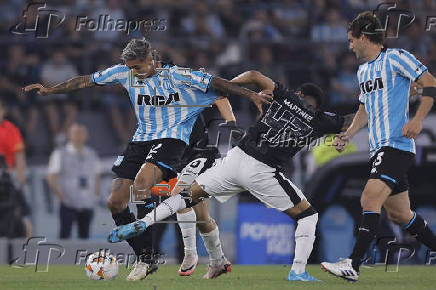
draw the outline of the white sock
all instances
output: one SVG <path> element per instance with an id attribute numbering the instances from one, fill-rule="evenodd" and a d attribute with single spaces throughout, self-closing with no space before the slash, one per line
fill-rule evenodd
<path id="1" fill-rule="evenodd" d="M 186 208 L 186 204 L 184 200 L 180 194 L 177 194 L 161 202 L 154 210 L 149 213 L 141 220 L 145 222 L 147 227 L 151 226 L 157 221 L 161 221 L 174 214 L 178 211 Z"/>
<path id="2" fill-rule="evenodd" d="M 297 227 L 295 231 L 295 251 L 293 264 L 291 269 L 295 271 L 297 275 L 298 274 L 304 273 L 307 261 L 311 253 L 313 248 L 313 244 L 315 240 L 315 234 L 316 226 L 318 219 L 318 215 L 317 213 L 301 219 L 297 223 Z"/>
<path id="3" fill-rule="evenodd" d="M 195 211 L 191 209 L 189 212 L 183 213 L 177 213 L 177 219 L 179 227 L 180 227 L 183 239 L 184 247 L 185 252 L 189 252 L 193 254 L 196 254 L 196 225 L 195 220 L 196 222 L 196 216 Z"/>
<path id="4" fill-rule="evenodd" d="M 215 229 L 208 233 L 203 233 L 199 232 L 202 238 L 206 249 L 209 255 L 210 264 L 213 265 L 217 265 L 221 262 L 224 257 L 224 254 L 222 250 L 221 243 L 219 237 L 219 230 L 217 225 Z"/>

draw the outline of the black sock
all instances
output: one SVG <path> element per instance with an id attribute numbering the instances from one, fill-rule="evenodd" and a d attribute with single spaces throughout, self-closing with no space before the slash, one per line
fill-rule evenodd
<path id="1" fill-rule="evenodd" d="M 112 214 L 112 217 L 115 222 L 116 225 L 118 226 L 127 224 L 135 221 L 136 219 L 134 215 L 130 210 L 128 206 L 126 209 L 119 213 Z"/>
<path id="2" fill-rule="evenodd" d="M 352 259 L 352 265 L 355 270 L 359 272 L 359 267 L 363 259 L 365 254 L 368 250 L 373 239 L 374 239 L 379 222 L 380 214 L 373 212 L 362 212 L 362 218 L 358 233 L 356 242 L 352 253 L 349 258 Z"/>
<path id="3" fill-rule="evenodd" d="M 405 229 L 419 241 L 423 244 L 427 246 L 430 250 L 435 251 L 436 251 L 436 236 L 428 226 L 427 222 L 420 216 L 415 213 L 417 212 L 415 212 L 413 217 L 406 226 L 402 228 Z"/>
<path id="4" fill-rule="evenodd" d="M 151 227 L 143 233 L 137 236 L 127 240 L 127 241 L 134 251 L 138 259 L 144 262 L 148 263 L 153 259 L 152 254 L 153 254 L 152 247 L 152 240 Z M 117 226 L 127 224 L 136 221 L 134 214 L 130 210 L 128 206 L 126 209 L 119 213 L 113 214 L 112 215 L 114 221 Z"/>
<path id="5" fill-rule="evenodd" d="M 136 204 L 137 210 L 137 219 L 141 219 L 143 218 L 155 208 L 148 208 L 147 206 L 156 202 L 156 206 L 158 203 L 158 198 L 154 196 L 151 197 L 153 198 L 146 200 L 148 201 L 144 204 Z"/>

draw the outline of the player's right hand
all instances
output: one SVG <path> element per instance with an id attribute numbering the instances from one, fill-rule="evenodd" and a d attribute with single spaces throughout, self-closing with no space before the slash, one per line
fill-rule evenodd
<path id="1" fill-rule="evenodd" d="M 46 95 L 51 93 L 51 89 L 50 88 L 46 88 L 42 85 L 38 83 L 36 84 L 32 84 L 25 87 L 24 86 L 24 91 L 27 92 L 35 89 L 36 91 L 37 89 L 37 93 L 41 95 Z"/>
<path id="2" fill-rule="evenodd" d="M 267 104 L 271 104 L 273 97 L 272 95 L 266 94 L 263 92 L 259 92 L 261 93 L 255 93 L 250 96 L 250 98 L 255 104 L 258 109 L 259 113 L 258 118 L 259 118 L 263 115 L 263 111 L 262 106 L 264 103 Z"/>
<path id="3" fill-rule="evenodd" d="M 333 145 L 338 152 L 343 152 L 349 141 L 350 137 L 345 133 L 340 133 L 342 134 L 337 134 L 333 143 Z"/>

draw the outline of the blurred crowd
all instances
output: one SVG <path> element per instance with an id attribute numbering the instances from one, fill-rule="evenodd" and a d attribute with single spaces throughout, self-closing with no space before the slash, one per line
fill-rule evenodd
<path id="1" fill-rule="evenodd" d="M 75 122 L 79 110 L 94 110 L 107 115 L 120 144 L 127 143 L 136 124 L 125 93 L 119 87 L 108 87 L 91 90 L 85 90 L 69 95 L 39 96 L 31 93 L 24 96 L 21 89 L 24 85 L 37 82 L 49 85 L 58 83 L 77 75 L 87 74 L 120 62 L 119 56 L 122 48 L 130 38 L 144 36 L 150 39 L 164 60 L 171 60 L 178 65 L 199 68 L 203 67 L 210 73 L 230 78 L 246 70 L 255 69 L 293 88 L 306 80 L 317 83 L 328 92 L 328 107 L 353 106 L 357 103 L 358 85 L 356 76 L 357 62 L 353 54 L 348 51 L 347 34 L 347 23 L 362 10 L 375 9 L 381 1 L 369 0 L 263 0 L 219 0 L 215 1 L 181 0 L 176 1 L 164 0 L 81 0 L 57 1 L 47 1 L 47 8 L 62 11 L 66 16 L 64 23 L 52 29 L 48 38 L 36 38 L 33 32 L 17 35 L 3 32 L 0 45 L 3 52 L 1 58 L 0 95 L 8 107 L 9 116 L 21 129 L 26 140 L 35 133 L 36 124 L 42 119 L 52 138 L 49 143 L 53 145 L 65 143 L 67 129 Z M 393 47 L 402 47 L 412 52 L 434 72 L 436 72 L 436 49 L 435 32 L 425 32 L 426 15 L 436 15 L 436 2 L 432 0 L 397 1 L 400 7 L 414 11 L 416 19 L 405 31 L 401 31 L 398 39 L 388 39 L 387 44 Z M 92 26 L 78 28 L 78 17 L 98 20 L 102 14 L 114 20 L 143 20 L 143 27 L 128 34 L 122 31 L 91 31 Z M 21 16 L 26 0 L 0 0 L 1 30 L 6 32 L 14 25 L 23 20 Z M 26 21 L 35 23 L 38 10 L 26 10 Z M 231 101 L 236 112 L 246 108 L 236 101 Z"/>

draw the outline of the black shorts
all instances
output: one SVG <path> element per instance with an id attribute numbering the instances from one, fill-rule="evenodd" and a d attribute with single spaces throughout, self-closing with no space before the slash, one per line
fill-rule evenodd
<path id="1" fill-rule="evenodd" d="M 369 179 L 379 179 L 385 182 L 392 190 L 391 195 L 394 195 L 409 190 L 408 176 L 408 172 L 413 164 L 415 163 L 415 154 L 391 147 L 383 147 L 371 158 L 370 163 L 371 167 Z"/>
<path id="2" fill-rule="evenodd" d="M 177 170 L 180 166 L 180 161 L 187 144 L 179 139 L 169 138 L 164 138 L 150 141 L 136 142 L 130 142 L 122 155 L 118 156 L 111 170 L 120 178 L 122 178 L 134 180 L 142 165 L 146 162 L 153 163 L 161 169 L 163 174 L 163 180 L 167 181 L 177 176 Z"/>

